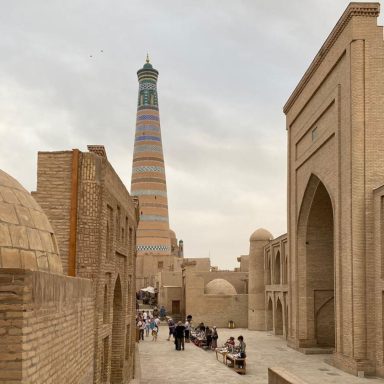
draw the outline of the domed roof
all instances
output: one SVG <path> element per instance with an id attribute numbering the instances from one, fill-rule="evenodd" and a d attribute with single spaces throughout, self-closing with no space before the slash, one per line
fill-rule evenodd
<path id="1" fill-rule="evenodd" d="M 0 267 L 5 268 L 16 268 L 45 271 L 62 274 L 62 266 L 54 233 L 47 217 L 41 208 L 28 191 L 23 188 L 19 182 L 0 169 Z"/>
<path id="2" fill-rule="evenodd" d="M 267 230 L 263 228 L 260 228 L 253 232 L 253 233 L 250 238 L 250 241 L 268 241 L 273 239 L 273 235 Z"/>
<path id="3" fill-rule="evenodd" d="M 169 232 L 170 238 L 172 239 L 176 239 L 176 235 L 174 231 L 170 229 Z"/>
<path id="4" fill-rule="evenodd" d="M 207 294 L 222 295 L 233 295 L 237 294 L 236 290 L 233 285 L 229 282 L 227 280 L 218 278 L 211 281 L 205 286 L 205 293 Z"/>

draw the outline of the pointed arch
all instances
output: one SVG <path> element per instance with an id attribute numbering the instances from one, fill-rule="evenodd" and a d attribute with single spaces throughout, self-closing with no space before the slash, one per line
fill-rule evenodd
<path id="1" fill-rule="evenodd" d="M 280 250 L 278 250 L 276 256 L 275 255 L 274 272 L 274 279 L 273 283 L 279 285 L 281 282 L 281 265 Z"/>
<path id="2" fill-rule="evenodd" d="M 276 336 L 277 335 L 282 335 L 283 333 L 283 309 L 282 304 L 279 297 L 278 296 L 276 303 L 275 314 L 274 319 L 275 317 L 275 324 L 274 328 Z"/>
<path id="3" fill-rule="evenodd" d="M 122 295 L 122 289 L 121 285 L 120 276 L 118 275 L 116 279 L 114 290 L 113 301 L 113 312 L 112 335 L 112 342 L 111 365 L 111 384 L 120 383 L 122 382 L 123 352 L 123 326 L 124 320 L 123 316 Z"/>
<path id="4" fill-rule="evenodd" d="M 298 262 L 301 267 L 299 273 L 297 281 L 300 299 L 298 309 L 301 313 L 299 320 L 301 328 L 306 330 L 305 346 L 334 346 L 335 335 L 334 291 L 334 224 L 334 211 L 331 196 L 323 183 L 316 175 L 312 174 L 309 179 L 303 197 L 298 219 L 297 232 L 297 250 Z M 317 313 L 316 309 L 326 299 L 330 302 L 325 312 Z"/>
<path id="5" fill-rule="evenodd" d="M 273 329 L 273 305 L 271 297 L 270 296 L 268 300 L 267 311 L 267 318 L 266 316 L 267 324 L 267 328 L 266 326 L 267 331 L 272 331 Z"/>

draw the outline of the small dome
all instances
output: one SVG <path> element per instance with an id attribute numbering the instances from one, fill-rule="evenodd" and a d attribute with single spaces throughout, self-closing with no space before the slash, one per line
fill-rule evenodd
<path id="1" fill-rule="evenodd" d="M 170 229 L 169 231 L 170 239 L 176 239 L 176 235 L 174 231 Z"/>
<path id="2" fill-rule="evenodd" d="M 14 268 L 44 271 L 63 274 L 62 266 L 54 233 L 47 217 L 41 208 L 28 191 L 23 188 L 16 180 L 6 173 L 0 170 L 0 268 Z"/>
<path id="3" fill-rule="evenodd" d="M 205 286 L 205 294 L 224 295 L 233 295 L 237 294 L 236 290 L 233 285 L 226 280 L 224 279 L 215 279 L 211 281 Z"/>
<path id="4" fill-rule="evenodd" d="M 268 241 L 273 240 L 273 235 L 267 230 L 263 228 L 260 228 L 253 232 L 253 233 L 250 237 L 250 241 Z"/>
<path id="5" fill-rule="evenodd" d="M 153 68 L 152 64 L 148 63 L 147 63 L 143 65 L 143 69 L 153 69 Z"/>

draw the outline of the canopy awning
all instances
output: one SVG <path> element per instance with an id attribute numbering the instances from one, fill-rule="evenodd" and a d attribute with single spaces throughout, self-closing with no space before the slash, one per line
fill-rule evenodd
<path id="1" fill-rule="evenodd" d="M 149 286 L 140 290 L 142 291 L 151 293 L 155 293 L 155 288 L 151 286 Z"/>

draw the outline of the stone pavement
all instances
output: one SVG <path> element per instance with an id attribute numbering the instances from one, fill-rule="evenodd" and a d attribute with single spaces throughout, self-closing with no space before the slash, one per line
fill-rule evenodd
<path id="1" fill-rule="evenodd" d="M 268 384 L 267 368 L 273 366 L 283 367 L 310 384 L 360 384 L 364 383 L 377 384 L 384 384 L 384 380 L 375 378 L 358 378 L 328 365 L 325 361 L 330 355 L 305 355 L 287 347 L 285 340 L 265 332 L 251 331 L 244 329 L 219 329 L 219 346 L 230 336 L 236 337 L 242 334 L 247 345 L 247 372 L 245 376 L 237 374 L 216 360 L 215 352 L 202 350 L 191 343 L 186 345 L 185 351 L 175 351 L 173 342 L 166 340 L 168 332 L 167 327 L 161 326 L 157 343 L 151 341 L 151 336 L 139 344 L 141 371 L 141 384 L 148 384 L 160 379 L 163 383 L 172 384 L 194 383 L 203 384 L 224 383 L 229 384 L 236 383 Z"/>

